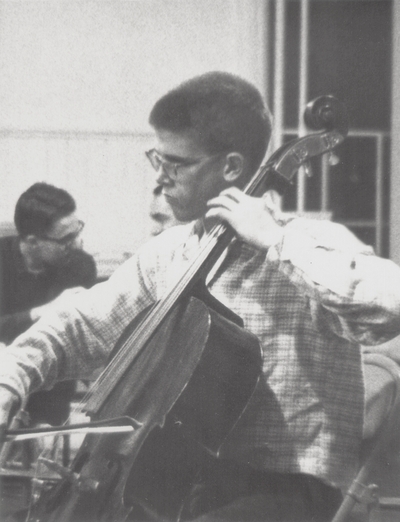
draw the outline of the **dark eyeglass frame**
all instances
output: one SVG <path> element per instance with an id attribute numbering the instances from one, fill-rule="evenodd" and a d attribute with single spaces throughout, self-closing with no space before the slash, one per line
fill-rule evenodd
<path id="1" fill-rule="evenodd" d="M 80 220 L 78 222 L 79 226 L 78 230 L 70 233 L 61 238 L 54 238 L 47 236 L 38 236 L 40 239 L 58 244 L 59 246 L 66 247 L 70 246 L 79 236 L 82 232 L 83 229 L 85 225 L 84 221 Z"/>
<path id="2" fill-rule="evenodd" d="M 210 159 L 217 156 L 223 154 L 223 152 L 219 152 L 215 154 L 206 156 L 199 157 L 192 160 L 185 160 L 174 162 L 168 160 L 163 157 L 162 153 L 158 152 L 155 148 L 145 151 L 146 156 L 148 159 L 151 165 L 156 172 L 161 168 L 171 180 L 175 181 L 178 177 L 178 169 L 181 168 L 190 167 L 195 165 L 206 159 Z"/>

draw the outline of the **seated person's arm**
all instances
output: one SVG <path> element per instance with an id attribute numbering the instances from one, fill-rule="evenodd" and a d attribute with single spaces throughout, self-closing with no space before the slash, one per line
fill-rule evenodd
<path id="1" fill-rule="evenodd" d="M 24 311 L 12 314 L 7 314 L 0 317 L 0 342 L 8 344 L 19 335 L 28 329 L 34 322 L 36 319 L 31 318 L 31 310 L 26 310 L 28 311 Z"/>
<path id="2" fill-rule="evenodd" d="M 72 250 L 67 259 L 58 266 L 54 277 L 55 283 L 48 297 L 50 301 L 57 297 L 66 289 L 78 287 L 89 288 L 95 284 L 97 279 L 97 270 L 95 262 L 92 256 L 82 250 Z"/>

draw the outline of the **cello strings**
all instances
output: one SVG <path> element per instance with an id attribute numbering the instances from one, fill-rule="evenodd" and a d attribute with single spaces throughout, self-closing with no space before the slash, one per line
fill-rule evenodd
<path id="1" fill-rule="evenodd" d="M 112 360 L 103 371 L 95 382 L 85 398 L 88 399 L 101 387 L 106 395 L 108 391 L 108 387 L 104 383 L 110 373 L 119 376 L 123 374 L 132 361 L 140 351 L 143 346 L 154 332 L 154 325 L 158 325 L 166 316 L 176 302 L 177 298 L 184 292 L 216 244 L 218 237 L 226 228 L 220 225 L 216 225 L 206 237 L 205 245 L 200 254 L 185 272 L 184 276 L 179 279 L 178 283 L 173 285 L 172 288 L 162 300 L 155 303 L 149 312 L 133 333 L 128 337 Z M 135 350 L 132 351 L 132 345 L 135 345 Z M 128 349 L 130 353 L 126 353 Z"/>

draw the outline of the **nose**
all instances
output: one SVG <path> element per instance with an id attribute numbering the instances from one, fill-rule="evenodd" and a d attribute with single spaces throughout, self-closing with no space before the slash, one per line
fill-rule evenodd
<path id="1" fill-rule="evenodd" d="M 156 179 L 156 183 L 159 185 L 163 185 L 164 186 L 173 184 L 171 179 L 166 172 L 162 164 L 161 164 L 156 173 L 157 175 Z"/>

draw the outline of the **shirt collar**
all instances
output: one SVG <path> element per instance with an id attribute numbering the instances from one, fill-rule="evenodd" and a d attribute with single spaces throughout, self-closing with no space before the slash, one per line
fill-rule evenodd
<path id="1" fill-rule="evenodd" d="M 20 240 L 18 236 L 13 236 L 12 239 L 11 249 L 12 253 L 13 260 L 15 264 L 16 270 L 19 273 L 23 273 L 27 272 L 27 271 L 23 257 L 20 248 Z"/>

